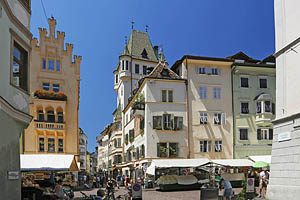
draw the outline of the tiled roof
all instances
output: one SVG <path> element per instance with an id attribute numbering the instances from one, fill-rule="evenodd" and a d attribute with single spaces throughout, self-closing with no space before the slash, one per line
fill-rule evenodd
<path id="1" fill-rule="evenodd" d="M 126 55 L 130 56 L 132 53 L 132 57 L 138 59 L 150 61 L 154 62 L 158 62 L 158 58 L 156 56 L 152 45 L 148 35 L 147 32 L 138 31 L 136 30 L 132 30 L 128 43 L 124 48 L 122 55 Z"/>
<path id="2" fill-rule="evenodd" d="M 227 58 L 235 60 L 236 59 L 244 60 L 249 63 L 257 63 L 261 60 L 254 59 L 246 55 L 246 54 L 241 51 L 231 56 L 228 56 Z"/>
<path id="3" fill-rule="evenodd" d="M 145 76 L 145 78 L 152 78 L 169 79 L 181 79 L 181 77 L 179 76 L 174 72 L 170 69 L 169 69 L 165 63 L 159 63 L 152 71 L 149 75 Z"/>

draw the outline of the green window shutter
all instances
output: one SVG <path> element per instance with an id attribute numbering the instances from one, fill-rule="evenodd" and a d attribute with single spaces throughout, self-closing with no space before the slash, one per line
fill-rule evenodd
<path id="1" fill-rule="evenodd" d="M 269 131 L 269 140 L 273 140 L 273 129 L 270 128 Z"/>
<path id="2" fill-rule="evenodd" d="M 257 140 L 261 140 L 261 129 L 257 129 Z"/>

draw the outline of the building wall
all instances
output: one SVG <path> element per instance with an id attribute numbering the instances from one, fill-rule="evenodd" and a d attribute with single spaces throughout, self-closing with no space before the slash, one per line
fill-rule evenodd
<path id="1" fill-rule="evenodd" d="M 233 88 L 234 122 L 235 125 L 234 130 L 234 142 L 235 147 L 234 152 L 234 158 L 245 158 L 252 155 L 271 155 L 271 148 L 272 140 L 257 140 L 257 128 L 274 128 L 271 122 L 275 117 L 275 115 L 268 115 L 270 121 L 261 127 L 255 119 L 260 115 L 256 113 L 256 102 L 255 97 L 263 93 L 266 94 L 270 94 L 272 98 L 272 103 L 275 103 L 276 96 L 275 91 L 276 81 L 275 72 L 275 68 L 271 68 L 239 66 L 234 66 L 233 73 Z M 248 128 L 248 140 L 240 140 L 239 129 L 242 128 Z M 243 76 L 248 77 L 249 83 L 249 88 L 240 88 L 240 78 Z M 249 102 L 249 114 L 241 114 L 241 102 Z M 259 77 L 267 77 L 267 88 L 259 88 Z"/>
<path id="2" fill-rule="evenodd" d="M 280 52 L 280 50 L 288 45 L 300 36 L 300 27 L 297 25 L 300 14 L 298 7 L 300 6 L 300 2 L 296 0 L 287 1 L 287 0 L 274 0 L 275 21 L 276 51 L 277 56 L 276 61 L 277 66 L 276 77 L 276 98 L 277 102 L 276 107 L 276 119 L 274 122 L 274 135 L 272 149 L 272 157 L 270 169 L 270 182 L 268 186 L 268 190 L 267 195 L 269 199 L 289 199 L 294 200 L 298 199 L 300 194 L 299 175 L 299 166 L 300 162 L 299 157 L 300 144 L 299 135 L 299 118 L 300 108 L 297 106 L 300 93 L 296 88 L 300 87 L 299 75 L 300 70 L 298 64 L 300 61 L 299 53 L 294 52 L 299 50 L 299 42 L 293 45 L 286 51 Z M 281 140 L 282 136 L 286 136 L 287 140 Z M 295 51 L 289 49 L 293 47 Z"/>
<path id="3" fill-rule="evenodd" d="M 80 162 L 80 169 L 82 170 L 86 170 L 86 157 L 87 147 L 86 149 L 87 145 L 87 138 L 85 134 L 79 133 L 79 146 Z"/>
<path id="4" fill-rule="evenodd" d="M 177 81 L 169 80 L 158 80 L 147 80 L 147 81 L 141 90 L 140 94 L 144 94 L 145 100 L 145 111 L 142 111 L 145 123 L 144 134 L 139 133 L 135 126 L 136 120 L 139 120 L 139 117 L 133 117 L 126 125 L 126 119 L 125 122 L 125 126 L 124 131 L 125 135 L 129 134 L 129 130 L 135 129 L 135 137 L 132 143 L 129 140 L 128 145 L 124 144 L 124 148 L 125 156 L 128 149 L 132 146 L 140 149 L 143 144 L 145 147 L 145 159 L 158 158 L 157 151 L 157 143 L 178 143 L 179 155 L 177 157 L 186 158 L 187 154 L 186 145 L 187 147 L 186 131 L 187 127 L 186 120 L 185 88 L 185 84 L 184 80 Z M 153 128 L 153 116 L 161 116 L 164 114 L 171 114 L 179 117 L 183 117 L 183 130 L 157 130 Z M 163 89 L 173 90 L 173 103 L 162 102 L 161 95 L 161 90 Z M 130 107 L 125 113 L 125 119 L 127 114 L 129 119 L 130 113 L 132 108 Z"/>
<path id="5" fill-rule="evenodd" d="M 231 67 L 232 62 L 223 62 L 199 60 L 188 60 L 188 70 L 185 68 L 186 62 L 184 61 L 181 65 L 182 76 L 187 78 L 188 82 L 189 102 L 189 115 L 190 139 L 191 158 L 197 158 L 206 157 L 211 159 L 232 158 L 233 156 L 233 123 L 232 110 Z M 201 66 L 221 68 L 221 75 L 206 75 L 196 73 L 196 68 Z M 213 116 L 215 112 L 219 112 L 226 113 L 226 120 L 225 125 L 214 125 L 213 120 Z M 211 141 L 212 147 L 212 152 L 200 152 L 200 140 Z M 200 112 L 207 112 L 209 116 L 208 119 L 208 123 L 205 125 L 200 125 Z M 200 99 L 199 92 L 199 86 L 205 86 L 208 88 L 207 93 L 207 99 Z M 214 152 L 214 142 L 217 140 L 222 140 L 223 149 L 222 152 Z M 221 99 L 213 99 L 213 87 L 221 87 Z"/>
<path id="6" fill-rule="evenodd" d="M 73 44 L 64 44 L 65 33 L 59 31 L 55 34 L 56 19 L 49 19 L 49 35 L 46 29 L 39 28 L 39 42 L 35 37 L 32 41 L 31 45 L 32 49 L 31 64 L 30 94 L 32 94 L 37 90 L 43 88 L 43 83 L 49 83 L 51 88 L 53 84 L 60 84 L 60 91 L 64 93 L 67 97 L 66 101 L 51 100 L 39 99 L 32 96 L 30 97 L 30 113 L 36 121 L 38 117 L 38 110 L 42 108 L 46 120 L 47 109 L 52 108 L 56 117 L 56 122 L 57 122 L 57 112 L 63 112 L 64 123 L 53 123 L 54 128 L 48 128 L 46 122 L 41 122 L 33 121 L 25 132 L 25 142 L 24 146 L 25 150 L 25 154 L 42 153 L 47 153 L 47 138 L 54 137 L 56 144 L 56 149 L 55 153 L 57 152 L 58 138 L 64 138 L 64 154 L 78 154 L 79 144 L 79 131 L 78 120 L 79 98 L 80 63 L 81 61 L 81 56 L 74 56 L 74 61 L 72 56 L 73 48 Z M 60 61 L 60 71 L 51 71 L 43 69 L 43 59 L 46 59 L 46 64 L 48 59 Z M 39 137 L 45 137 L 45 152 L 39 152 Z M 62 125 L 58 129 L 57 125 Z M 42 128 L 38 127 L 41 123 Z"/>
<path id="7" fill-rule="evenodd" d="M 20 137 L 23 131 L 28 125 L 30 123 L 31 117 L 28 115 L 29 111 L 29 97 L 28 92 L 16 87 L 11 84 L 13 57 L 13 45 L 15 40 L 23 49 L 27 51 L 29 58 L 30 54 L 30 46 L 31 34 L 29 30 L 30 22 L 30 14 L 26 8 L 22 6 L 20 1 L 14 1 L 0 0 L 0 80 L 0 125 L 1 129 L 0 154 L 0 158 L 2 161 L 0 164 L 0 175 L 1 179 L 0 186 L 1 199 L 8 199 L 17 200 L 21 199 L 21 184 L 20 161 Z M 12 180 L 8 179 L 8 173 L 9 171 L 19 172 L 19 178 Z M 28 58 L 28 69 L 30 69 L 29 60 Z"/>

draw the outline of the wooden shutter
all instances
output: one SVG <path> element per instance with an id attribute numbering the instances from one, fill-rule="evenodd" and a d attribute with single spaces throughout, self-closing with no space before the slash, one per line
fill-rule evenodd
<path id="1" fill-rule="evenodd" d="M 269 140 L 273 140 L 273 129 L 270 128 L 269 131 Z"/>
<path id="2" fill-rule="evenodd" d="M 257 140 L 261 140 L 261 129 L 257 129 Z"/>

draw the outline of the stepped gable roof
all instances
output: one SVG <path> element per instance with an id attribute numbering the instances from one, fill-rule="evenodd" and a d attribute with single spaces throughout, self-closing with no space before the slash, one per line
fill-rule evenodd
<path id="1" fill-rule="evenodd" d="M 133 58 L 150 61 L 154 62 L 158 62 L 158 60 L 157 56 L 156 56 L 152 45 L 147 32 L 138 31 L 136 30 L 132 30 L 128 43 L 124 48 L 122 55 L 132 56 Z"/>
<path id="2" fill-rule="evenodd" d="M 246 55 L 244 52 L 241 51 L 231 56 L 228 56 L 227 58 L 235 60 L 237 59 L 240 60 L 245 60 L 245 62 L 252 63 L 257 63 L 261 60 L 254 59 Z"/>
<path id="3" fill-rule="evenodd" d="M 179 76 L 174 72 L 170 69 L 169 69 L 165 63 L 159 63 L 152 71 L 149 75 L 145 76 L 145 78 L 151 78 L 168 79 L 181 79 L 181 77 Z"/>

